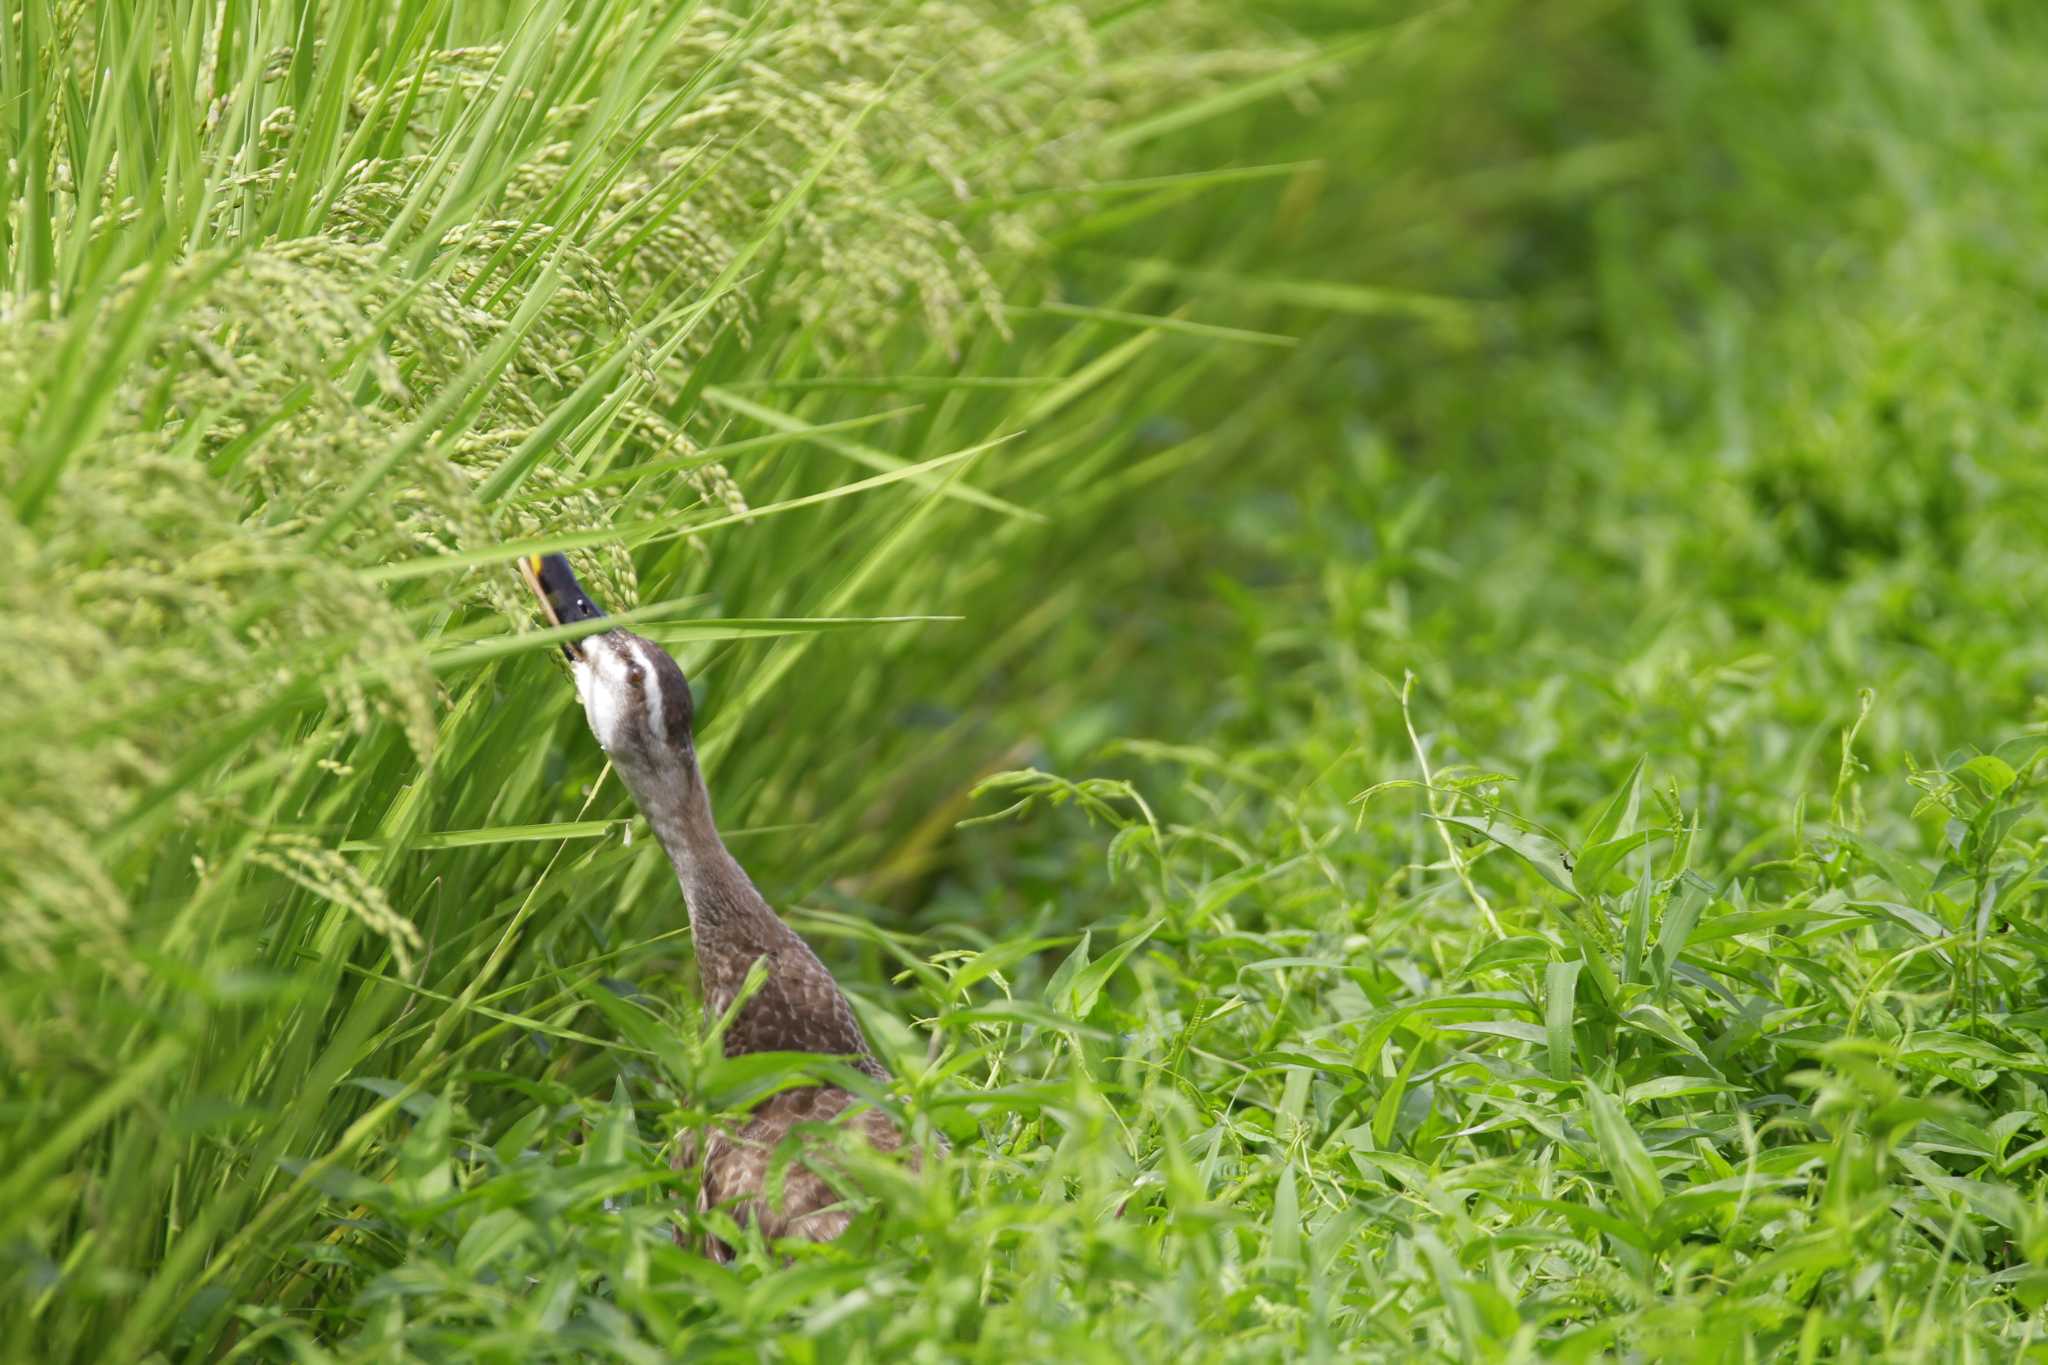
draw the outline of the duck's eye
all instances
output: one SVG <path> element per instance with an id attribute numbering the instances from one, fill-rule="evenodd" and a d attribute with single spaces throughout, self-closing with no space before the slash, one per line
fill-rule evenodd
<path id="1" fill-rule="evenodd" d="M 642 667 L 637 664 L 631 664 L 627 671 L 629 683 L 637 689 L 644 686 L 645 675 Z"/>

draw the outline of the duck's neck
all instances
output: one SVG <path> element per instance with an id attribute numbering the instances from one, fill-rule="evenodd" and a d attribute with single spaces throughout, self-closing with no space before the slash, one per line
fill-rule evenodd
<path id="1" fill-rule="evenodd" d="M 696 937 L 742 928 L 749 921 L 762 920 L 780 927 L 780 922 L 760 898 L 747 875 L 727 849 L 714 821 L 709 794 L 698 766 L 693 762 L 666 772 L 635 777 L 626 773 L 628 784 L 677 873 Z"/>

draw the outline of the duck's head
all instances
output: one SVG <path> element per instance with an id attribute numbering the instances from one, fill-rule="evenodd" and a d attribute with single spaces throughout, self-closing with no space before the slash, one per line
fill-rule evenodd
<path id="1" fill-rule="evenodd" d="M 563 644 L 589 726 L 601 747 L 635 790 L 694 771 L 694 703 L 686 676 L 670 654 L 656 643 L 617 626 Z M 563 625 L 605 617 L 577 580 L 564 555 L 522 557 L 520 567 L 551 621 Z"/>

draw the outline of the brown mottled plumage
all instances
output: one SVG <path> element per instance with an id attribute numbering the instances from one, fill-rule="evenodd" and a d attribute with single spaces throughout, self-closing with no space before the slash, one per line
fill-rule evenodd
<path id="1" fill-rule="evenodd" d="M 720 838 L 694 750 L 692 698 L 682 670 L 660 646 L 620 628 L 566 646 L 591 728 L 648 820 L 676 870 L 689 914 L 707 1018 L 723 1018 L 758 960 L 766 962 L 766 978 L 735 1014 L 723 1038 L 726 1056 L 768 1051 L 812 1052 L 846 1057 L 855 1068 L 885 1082 L 889 1073 L 873 1055 L 843 992 L 816 954 L 768 905 Z M 770 1237 L 795 1236 L 827 1241 L 843 1232 L 851 1217 L 830 1185 L 801 1159 L 789 1163 L 778 1181 L 767 1179 L 778 1149 L 799 1125 L 843 1122 L 879 1151 L 898 1149 L 902 1137 L 888 1116 L 863 1106 L 841 1087 L 817 1084 L 779 1092 L 755 1108 L 737 1132 L 714 1132 L 702 1150 L 699 1209 L 724 1208 Z M 566 623 L 603 615 L 582 592 L 563 556 L 553 555 L 522 562 L 523 569 L 555 620 Z M 697 1143 L 680 1138 L 674 1166 L 682 1170 L 697 1159 Z M 714 1238 L 706 1249 L 722 1260 L 731 1252 Z"/>

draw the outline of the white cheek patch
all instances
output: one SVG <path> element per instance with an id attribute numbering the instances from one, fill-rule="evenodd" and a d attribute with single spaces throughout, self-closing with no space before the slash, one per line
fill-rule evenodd
<path id="1" fill-rule="evenodd" d="M 621 695 L 624 685 L 618 661 L 609 654 L 597 655 L 593 652 L 592 660 L 578 674 L 579 689 L 591 730 L 602 748 L 608 753 L 613 752 L 623 732 L 624 719 Z"/>

